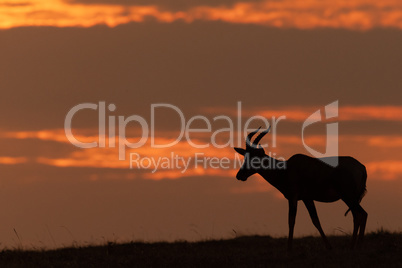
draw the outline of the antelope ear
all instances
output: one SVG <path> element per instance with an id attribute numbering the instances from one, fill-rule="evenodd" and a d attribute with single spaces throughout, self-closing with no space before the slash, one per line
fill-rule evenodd
<path id="1" fill-rule="evenodd" d="M 236 148 L 234 148 L 236 152 L 242 155 L 245 155 L 246 151 L 245 149 L 234 147 Z"/>

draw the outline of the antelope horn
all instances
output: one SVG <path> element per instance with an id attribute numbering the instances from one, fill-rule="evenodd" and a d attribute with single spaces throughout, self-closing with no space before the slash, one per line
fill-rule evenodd
<path id="1" fill-rule="evenodd" d="M 251 138 L 258 132 L 261 127 L 258 128 L 258 129 L 253 132 L 249 133 L 246 139 L 246 144 L 247 148 L 248 146 L 252 146 L 252 144 L 250 142 Z"/>
<path id="2" fill-rule="evenodd" d="M 269 126 L 266 130 L 260 133 L 254 141 L 253 144 L 255 146 L 257 146 L 260 141 L 270 130 L 271 126 Z"/>

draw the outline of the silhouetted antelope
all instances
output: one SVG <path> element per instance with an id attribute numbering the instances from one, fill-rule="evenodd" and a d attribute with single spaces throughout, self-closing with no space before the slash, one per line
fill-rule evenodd
<path id="1" fill-rule="evenodd" d="M 269 128 L 259 134 L 251 145 L 250 140 L 259 130 L 260 128 L 249 134 L 246 139 L 246 149 L 238 148 L 234 148 L 239 154 L 244 155 L 244 162 L 236 176 L 237 180 L 246 181 L 248 177 L 256 173 L 260 174 L 264 179 L 276 188 L 288 199 L 289 207 L 289 216 L 288 220 L 289 226 L 288 250 L 291 250 L 292 246 L 293 234 L 298 200 L 302 200 L 307 208 L 313 223 L 320 233 L 326 246 L 329 250 L 331 247 L 321 227 L 314 203 L 314 201 L 327 202 L 333 202 L 341 199 L 346 203 L 349 208 L 345 215 L 351 210 L 353 215 L 354 229 L 353 228 L 352 249 L 363 239 L 368 213 L 359 205 L 366 191 L 366 183 L 367 175 L 365 166 L 355 159 L 351 157 L 345 157 L 343 156 L 338 158 L 338 166 L 333 167 L 316 158 L 314 158 L 301 154 L 294 155 L 286 161 L 281 161 L 266 155 L 264 149 L 258 144 L 265 134 L 269 132 Z M 270 167 L 268 167 L 264 166 L 264 163 L 270 163 Z M 356 238 L 359 230 L 359 239 Z M 275 167 L 283 166 L 283 168 L 275 168 Z"/>

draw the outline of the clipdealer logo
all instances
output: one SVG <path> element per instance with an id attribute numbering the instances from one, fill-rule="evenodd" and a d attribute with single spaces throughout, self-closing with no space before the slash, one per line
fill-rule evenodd
<path id="1" fill-rule="evenodd" d="M 277 146 L 276 135 L 279 122 L 286 119 L 286 114 L 278 117 L 273 116 L 270 120 L 260 115 L 252 116 L 243 121 L 241 101 L 237 103 L 236 118 L 234 119 L 227 115 L 218 115 L 210 119 L 203 115 L 197 115 L 187 118 L 179 107 L 166 103 L 150 104 L 150 122 L 140 115 L 131 115 L 127 117 L 120 115 L 113 115 L 117 107 L 112 103 L 106 105 L 105 100 L 98 103 L 82 103 L 75 106 L 68 111 L 64 123 L 65 134 L 70 143 L 77 147 L 85 149 L 94 148 L 117 148 L 119 160 L 125 161 L 128 148 L 133 149 L 142 147 L 146 144 L 153 148 L 159 149 L 164 148 L 172 148 L 171 157 L 162 156 L 157 159 L 147 156 L 143 157 L 137 153 L 130 153 L 130 168 L 133 168 L 133 164 L 138 167 L 140 166 L 145 169 L 153 169 L 153 173 L 158 169 L 162 169 L 183 167 L 182 170 L 186 171 L 191 163 L 205 168 L 205 163 L 209 162 L 208 167 L 217 168 L 228 168 L 229 158 L 209 158 L 201 164 L 200 155 L 185 158 L 174 153 L 174 146 L 181 141 L 185 141 L 190 146 L 196 149 L 202 149 L 212 147 L 219 148 L 234 147 L 240 145 L 248 133 L 255 130 L 249 126 L 255 120 L 262 122 L 264 128 L 271 128 L 271 142 L 269 146 L 273 148 Z M 302 128 L 302 144 L 308 152 L 322 161 L 332 166 L 336 166 L 338 162 L 337 156 L 338 150 L 338 123 L 327 123 L 326 140 L 326 151 L 322 153 L 311 148 L 305 141 L 304 130 L 311 125 L 323 121 L 320 109 L 310 115 L 304 122 Z M 72 121 L 84 110 L 90 110 L 97 111 L 98 123 L 98 139 L 90 142 L 82 142 L 73 135 Z M 180 130 L 175 140 L 165 143 L 158 143 L 155 136 L 156 130 L 155 124 L 157 112 L 166 111 L 166 109 L 175 112 L 180 121 Z M 338 100 L 324 107 L 325 119 L 336 118 L 338 114 Z M 196 133 L 210 133 L 210 141 L 203 143 L 196 143 L 192 136 Z M 139 130 L 140 135 L 133 137 L 127 137 L 127 124 L 136 125 Z M 227 123 L 229 127 L 213 130 L 213 124 L 219 121 Z M 223 143 L 218 143 L 217 135 L 226 132 L 228 139 Z M 205 128 L 193 128 L 194 121 L 201 121 L 205 124 Z M 235 165 L 239 165 L 240 159 L 235 157 Z M 273 157 L 284 159 L 285 158 L 273 155 Z M 263 147 L 267 147 L 266 143 Z"/>

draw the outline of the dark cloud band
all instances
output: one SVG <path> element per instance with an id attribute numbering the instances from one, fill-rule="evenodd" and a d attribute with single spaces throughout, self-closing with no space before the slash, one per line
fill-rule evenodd
<path id="1" fill-rule="evenodd" d="M 172 10 L 185 10 L 192 7 L 199 6 L 219 6 L 223 5 L 226 6 L 230 6 L 239 2 L 261 2 L 261 0 L 196 0 L 192 1 L 184 0 L 174 0 L 170 1 L 162 0 L 65 0 L 70 3 L 93 4 L 106 4 L 134 6 L 137 5 L 143 6 L 148 5 L 156 5 L 162 8 Z"/>

